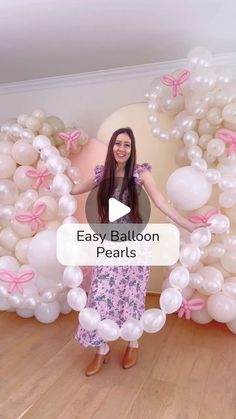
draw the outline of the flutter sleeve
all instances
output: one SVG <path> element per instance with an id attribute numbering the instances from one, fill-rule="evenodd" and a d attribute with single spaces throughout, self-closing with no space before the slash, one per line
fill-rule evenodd
<path id="1" fill-rule="evenodd" d="M 137 165 L 134 171 L 134 177 L 138 184 L 139 183 L 140 185 L 141 181 L 141 175 L 144 171 L 148 170 L 146 171 L 151 171 L 152 169 L 151 165 L 150 164 L 146 162 L 147 163 L 143 163 L 139 165 Z"/>
<path id="2" fill-rule="evenodd" d="M 94 170 L 95 174 L 95 180 L 97 187 L 101 181 L 103 176 L 104 166 L 102 165 L 97 165 Z"/>

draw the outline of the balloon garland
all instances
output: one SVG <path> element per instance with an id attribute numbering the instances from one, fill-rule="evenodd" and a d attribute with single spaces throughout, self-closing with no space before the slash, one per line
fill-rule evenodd
<path id="1" fill-rule="evenodd" d="M 73 183 L 79 182 L 79 172 L 77 168 L 72 166 L 68 158 L 71 152 L 79 153 L 88 140 L 86 133 L 73 127 L 65 128 L 63 121 L 55 116 L 47 116 L 42 109 L 36 109 L 31 115 L 21 114 L 15 119 L 8 121 L 1 126 L 0 141 L 0 219 L 1 226 L 0 235 L 0 310 L 16 310 L 17 314 L 23 317 L 30 317 L 34 315 L 40 322 L 49 323 L 55 320 L 60 313 L 67 313 L 71 310 L 66 300 L 68 289 L 63 283 L 62 279 L 64 267 L 56 260 L 56 229 L 64 222 L 77 222 L 73 215 L 77 207 L 76 198 L 70 194 Z"/>
<path id="2" fill-rule="evenodd" d="M 183 140 L 183 147 L 176 152 L 175 160 L 180 167 L 171 174 L 167 182 L 166 189 L 171 202 L 180 209 L 187 211 L 195 211 L 188 218 L 193 222 L 210 223 L 209 227 L 198 229 L 191 234 L 182 234 L 179 262 L 174 267 L 170 267 L 171 273 L 163 285 L 163 289 L 173 283 L 173 275 L 177 275 L 176 286 L 181 284 L 182 278 L 181 270 L 185 267 L 189 273 L 189 280 L 181 294 L 196 297 L 195 301 L 184 297 L 179 314 L 200 323 L 207 323 L 213 319 L 225 323 L 232 332 L 236 334 L 236 216 L 236 117 L 236 82 L 233 78 L 232 69 L 213 67 L 211 53 L 204 48 L 198 47 L 190 51 L 186 64 L 187 69 L 172 75 L 166 75 L 154 81 L 146 95 L 148 102 L 148 119 L 153 136 L 162 141 Z M 159 114 L 164 113 L 173 117 L 173 124 L 169 130 L 162 129 Z M 217 208 L 207 205 L 213 191 L 219 190 Z"/>

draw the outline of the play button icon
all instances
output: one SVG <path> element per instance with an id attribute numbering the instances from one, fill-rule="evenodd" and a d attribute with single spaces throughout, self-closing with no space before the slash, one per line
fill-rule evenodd
<path id="1" fill-rule="evenodd" d="M 108 213 L 109 221 L 112 222 L 113 222 L 130 213 L 131 209 L 126 205 L 114 198 L 110 198 L 109 201 Z"/>
<path id="2" fill-rule="evenodd" d="M 119 193 L 114 193 L 110 198 L 109 196 L 107 204 L 108 216 L 108 223 L 101 223 L 98 212 L 98 187 L 95 187 L 89 194 L 86 201 L 85 209 L 87 221 L 94 232 L 98 234 L 108 232 L 114 229 L 121 231 L 129 229 L 129 226 L 133 226 L 131 214 L 132 210 L 130 206 L 126 205 L 128 202 L 119 199 Z M 138 200 L 137 204 L 141 222 L 135 224 L 135 228 L 132 227 L 136 234 L 141 233 L 145 228 L 149 221 L 151 209 L 149 198 L 145 191 L 140 185 L 136 185 Z M 100 183 L 101 191 L 109 189 L 110 181 L 106 179 Z M 123 178 L 115 178 L 115 183 L 117 186 L 117 192 L 119 192 L 119 188 L 123 181 Z"/>

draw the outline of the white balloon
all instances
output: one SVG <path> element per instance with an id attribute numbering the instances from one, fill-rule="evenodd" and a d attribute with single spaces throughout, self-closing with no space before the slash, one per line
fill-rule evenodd
<path id="1" fill-rule="evenodd" d="M 95 309 L 86 307 L 88 308 L 84 308 L 79 314 L 79 322 L 82 328 L 87 329 L 85 330 L 91 331 L 96 330 L 101 320 L 101 318 L 99 314 Z M 68 292 L 75 291 L 73 290 L 72 290 Z"/>
<path id="2" fill-rule="evenodd" d="M 120 329 L 116 322 L 110 319 L 104 319 L 98 324 L 97 333 L 104 341 L 113 341 L 117 340 L 120 336 Z"/>
<path id="3" fill-rule="evenodd" d="M 227 232 L 228 230 L 230 225 L 228 217 L 225 216 L 221 214 L 216 214 L 211 217 L 210 217 L 208 221 L 210 224 L 209 228 L 212 233 L 219 234 L 223 234 Z"/>
<path id="4" fill-rule="evenodd" d="M 201 248 L 204 247 L 208 246 L 208 245 L 211 241 L 211 233 L 209 229 L 210 228 L 201 227 L 196 229 L 191 233 L 191 234 L 190 238 L 192 243 L 196 246 Z"/>
<path id="5" fill-rule="evenodd" d="M 188 65 L 190 69 L 198 67 L 208 67 L 211 63 L 212 59 L 212 55 L 211 52 L 204 47 L 199 46 L 194 48 L 188 53 L 187 60 L 188 58 Z"/>
<path id="6" fill-rule="evenodd" d="M 196 245 L 192 244 L 186 244 L 182 246 L 180 252 L 180 258 L 179 258 L 182 265 L 186 267 L 191 267 L 195 265 L 199 262 L 200 258 L 201 255 L 200 250 Z"/>
<path id="7" fill-rule="evenodd" d="M 207 303 L 207 309 L 210 316 L 215 320 L 219 322 L 226 323 L 227 323 L 235 319 L 236 315 L 236 302 L 234 298 L 227 296 L 222 292 L 219 292 L 219 293 L 211 295 L 208 300 Z"/>
<path id="8" fill-rule="evenodd" d="M 189 272 L 185 267 L 181 266 L 182 267 L 178 267 L 172 270 L 169 277 L 169 282 L 172 287 L 181 289 L 181 290 L 188 286 L 189 282 Z"/>
<path id="9" fill-rule="evenodd" d="M 171 288 L 167 288 L 161 293 L 160 298 L 160 306 L 163 311 L 168 314 L 175 312 L 179 309 L 182 303 L 182 295 L 177 289 Z"/>
<path id="10" fill-rule="evenodd" d="M 222 290 L 224 294 L 232 297 L 236 298 L 236 283 L 234 282 L 227 282 L 222 285 Z"/>
<path id="11" fill-rule="evenodd" d="M 75 311 L 79 311 L 83 310 L 85 306 L 87 301 L 87 297 L 85 291 L 81 288 L 74 288 L 70 290 L 67 295 L 67 301 L 70 307 L 72 307 Z"/>
<path id="12" fill-rule="evenodd" d="M 197 209 L 206 204 L 211 196 L 212 190 L 212 186 L 206 180 L 204 174 L 201 173 L 193 168 L 186 166 L 187 167 L 182 167 L 174 171 L 170 176 L 167 182 L 166 188 L 168 196 L 175 206 L 181 209 L 186 210 L 192 210 Z"/>
<path id="13" fill-rule="evenodd" d="M 143 329 L 139 320 L 132 318 L 130 319 L 125 321 L 121 327 L 120 332 L 120 337 L 126 341 L 132 341 L 137 340 L 141 337 L 143 333 Z"/>
<path id="14" fill-rule="evenodd" d="M 53 322 L 59 317 L 60 311 L 60 304 L 56 301 L 48 303 L 42 303 L 38 305 L 35 309 L 35 316 L 40 322 L 48 324 Z"/>
<path id="15" fill-rule="evenodd" d="M 64 216 L 65 217 L 70 216 L 74 214 L 77 208 L 77 201 L 75 197 L 71 195 L 67 194 L 64 194 L 59 200 L 58 204 L 59 208 L 59 212 L 58 212 L 60 216 Z"/>
<path id="16" fill-rule="evenodd" d="M 29 245 L 28 250 L 27 256 L 29 264 L 40 274 L 45 277 L 52 276 L 56 276 L 59 278 L 61 277 L 64 270 L 64 266 L 59 263 L 57 258 L 56 251 L 56 238 L 57 234 L 55 230 L 46 230 L 40 232 L 33 237 Z"/>
<path id="17" fill-rule="evenodd" d="M 64 158 L 56 155 L 54 153 L 47 158 L 46 163 L 48 169 L 51 173 L 55 175 L 59 173 L 63 173 L 66 169 L 67 166 Z"/>
<path id="18" fill-rule="evenodd" d="M 166 321 L 166 315 L 162 310 L 153 308 L 154 309 L 149 309 L 145 311 L 142 315 L 140 319 L 141 327 L 142 325 L 143 330 L 149 333 L 155 333 L 161 330 L 163 327 Z"/>
<path id="19" fill-rule="evenodd" d="M 68 287 L 72 288 L 80 286 L 83 280 L 83 273 L 80 267 L 76 266 L 67 266 L 64 271 L 63 276 L 63 283 Z"/>
<path id="20" fill-rule="evenodd" d="M 72 187 L 72 183 L 69 178 L 65 175 L 61 173 L 60 174 L 56 174 L 56 175 L 53 180 L 52 187 L 53 192 L 60 196 L 71 193 Z"/>
<path id="21" fill-rule="evenodd" d="M 34 311 L 33 309 L 25 308 L 20 308 L 16 309 L 16 311 L 17 315 L 23 318 L 30 318 L 34 316 Z"/>
<path id="22" fill-rule="evenodd" d="M 33 147 L 36 151 L 40 153 L 43 149 L 43 148 L 51 145 L 51 141 L 50 140 L 47 136 L 43 135 L 39 135 L 35 137 L 33 141 Z"/>
<path id="23" fill-rule="evenodd" d="M 190 281 L 189 283 L 191 287 L 196 289 L 198 290 L 202 287 L 203 279 L 202 275 L 197 272 L 192 272 L 194 273 L 190 273 Z"/>

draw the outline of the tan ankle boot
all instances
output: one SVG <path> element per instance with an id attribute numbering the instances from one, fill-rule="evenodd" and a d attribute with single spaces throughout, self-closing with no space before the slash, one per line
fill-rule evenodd
<path id="1" fill-rule="evenodd" d="M 125 369 L 131 368 L 133 366 L 137 363 L 138 357 L 138 348 L 133 348 L 128 346 L 126 349 L 122 362 L 122 367 Z"/>
<path id="2" fill-rule="evenodd" d="M 106 355 L 102 355 L 97 353 L 96 354 L 94 358 L 87 368 L 85 373 L 87 377 L 88 376 L 91 376 L 99 372 L 104 364 L 108 363 L 111 357 L 111 351 L 109 351 Z"/>

